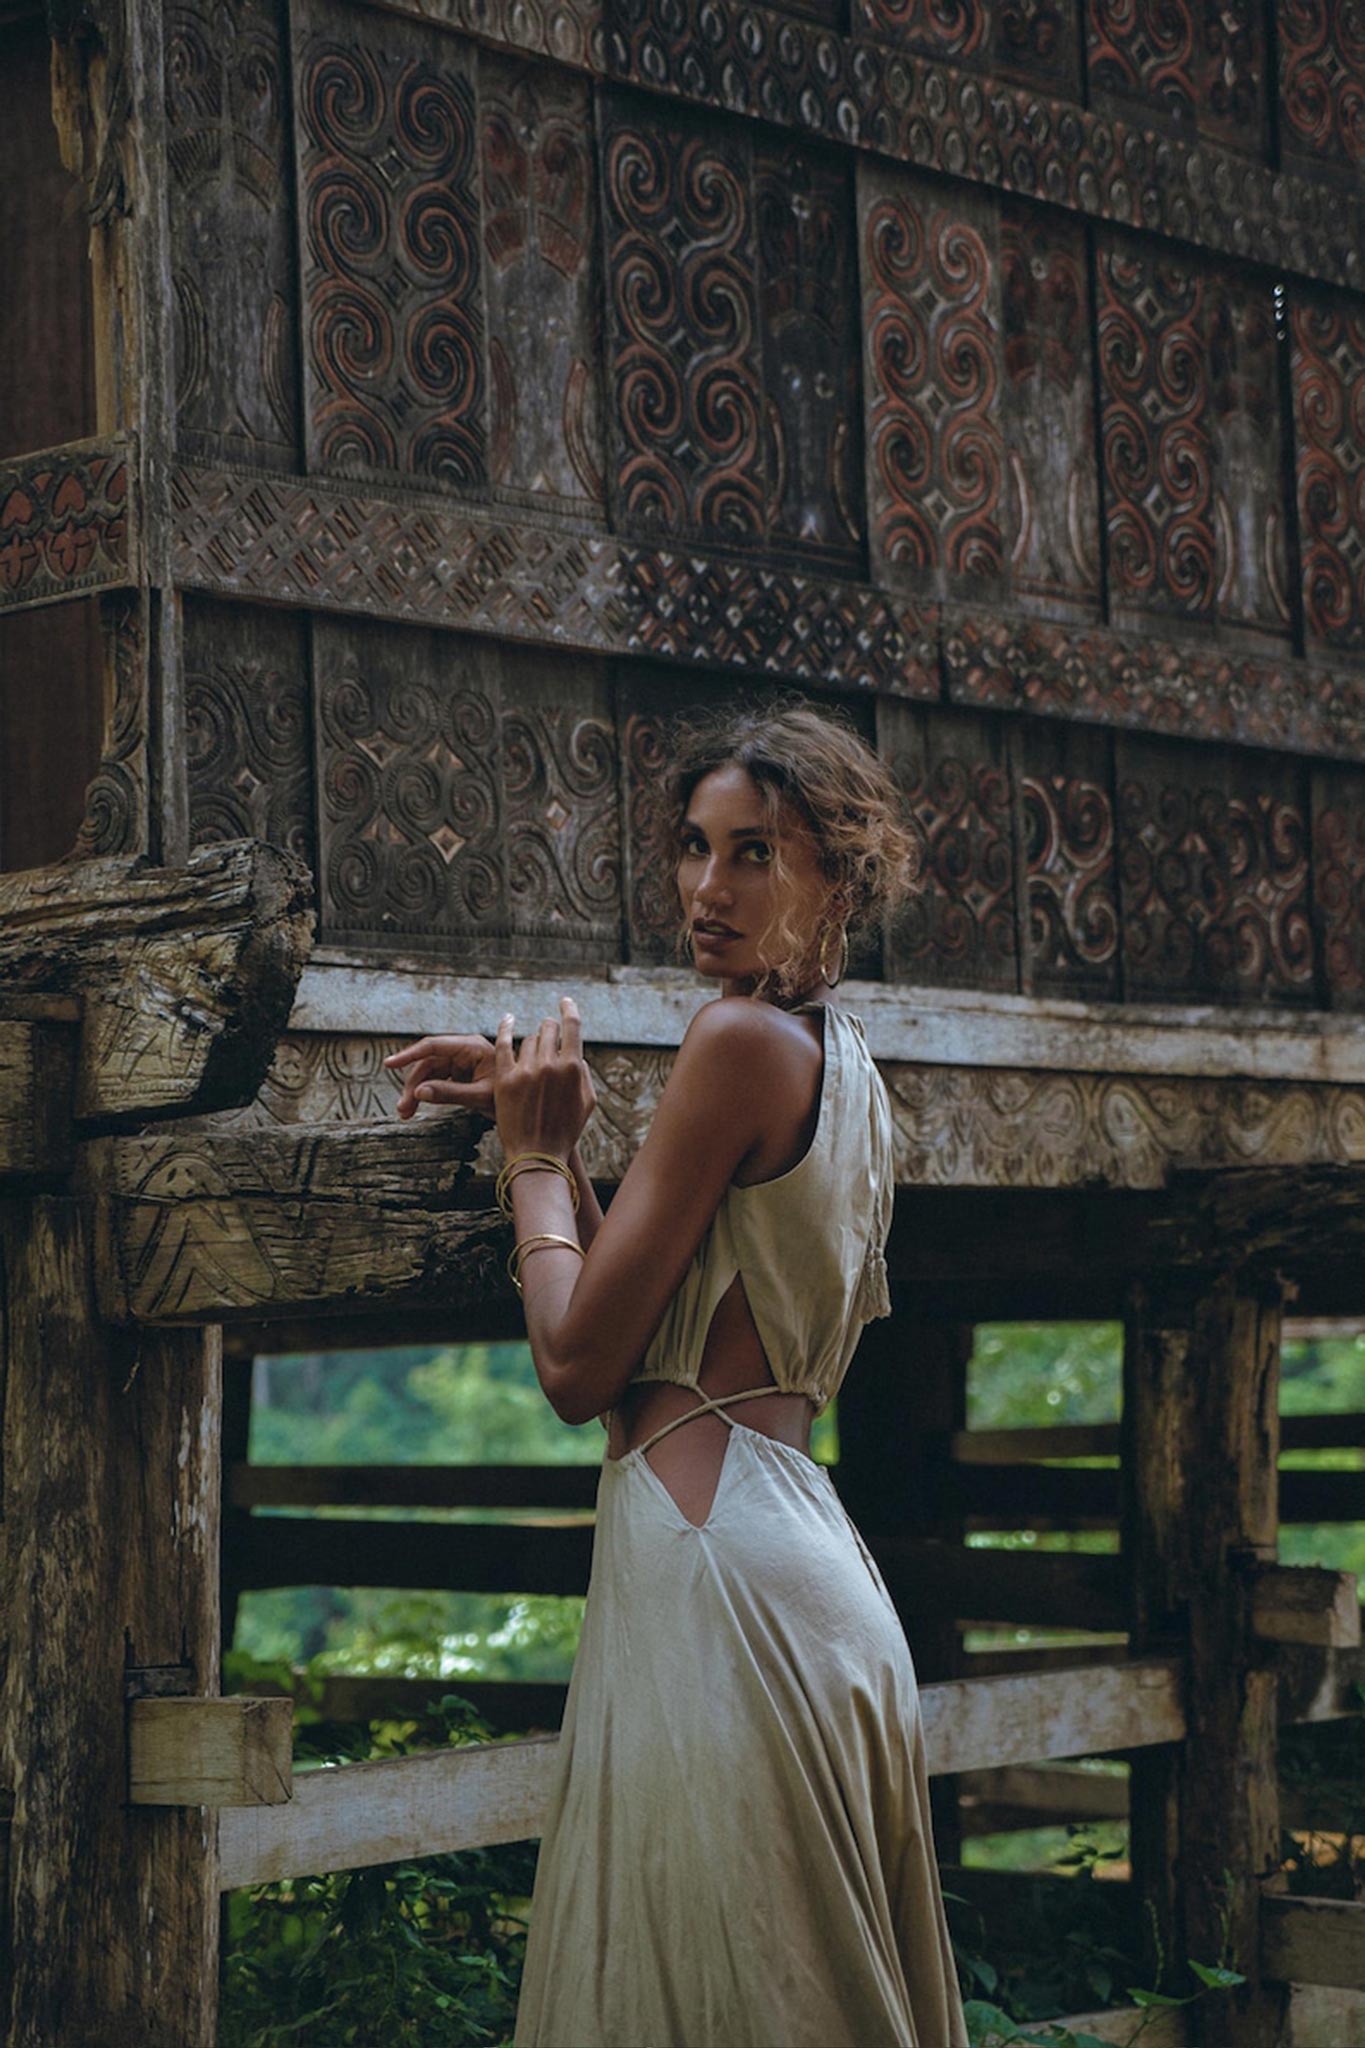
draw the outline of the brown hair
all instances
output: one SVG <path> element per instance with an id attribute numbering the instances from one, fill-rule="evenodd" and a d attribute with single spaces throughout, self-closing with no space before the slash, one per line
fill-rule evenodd
<path id="1" fill-rule="evenodd" d="M 773 847 L 773 870 L 779 886 L 784 877 L 782 838 L 784 809 L 810 834 L 828 888 L 827 907 L 842 896 L 851 939 L 901 902 L 921 870 L 920 842 L 906 820 L 900 795 L 890 770 L 838 709 L 817 709 L 797 696 L 682 715 L 671 730 L 666 774 L 668 851 L 675 865 L 681 850 L 683 824 L 693 791 L 705 776 L 729 764 L 743 767 L 758 786 Z M 778 998 L 794 994 L 808 943 L 783 914 L 763 936 L 764 971 L 754 992 Z M 678 937 L 680 955 L 685 956 L 687 925 L 682 923 Z"/>

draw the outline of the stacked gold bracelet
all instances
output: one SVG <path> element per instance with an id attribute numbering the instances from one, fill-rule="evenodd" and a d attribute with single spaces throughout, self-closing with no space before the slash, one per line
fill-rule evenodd
<path id="1" fill-rule="evenodd" d="M 586 1255 L 578 1242 L 566 1236 L 553 1233 L 537 1233 L 515 1244 L 507 1260 L 508 1275 L 520 1296 L 523 1292 L 520 1276 L 520 1267 L 525 1255 L 532 1251 L 549 1246 L 558 1246 L 574 1250 L 582 1260 Z"/>
<path id="2" fill-rule="evenodd" d="M 497 1178 L 494 1191 L 502 1214 L 510 1219 L 512 1215 L 510 1192 L 511 1184 L 520 1172 L 550 1170 L 557 1172 L 566 1181 L 571 1195 L 574 1212 L 578 1213 L 580 1198 L 577 1183 L 571 1167 L 557 1156 L 541 1152 L 524 1152 L 507 1161 Z"/>

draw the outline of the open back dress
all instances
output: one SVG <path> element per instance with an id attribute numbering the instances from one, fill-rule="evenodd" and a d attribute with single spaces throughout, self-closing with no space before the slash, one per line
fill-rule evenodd
<path id="1" fill-rule="evenodd" d="M 723 1414 L 773 1384 L 710 1401 L 697 1384 L 710 1318 L 738 1272 L 778 1390 L 805 1393 L 822 1409 L 839 1389 L 865 1321 L 889 1312 L 884 1257 L 893 1192 L 890 1107 L 857 1018 L 831 1005 L 824 1008 L 824 1065 L 816 1130 L 803 1159 L 774 1180 L 729 1188 L 634 1377 L 695 1388 L 699 1405 L 601 1469 L 585 1620 L 566 1702 L 558 1770 L 535 1878 L 514 2048 L 965 2048 L 966 2034 L 934 1860 L 919 1698 L 906 1638 L 878 1569 L 824 1469 L 799 1450 Z M 705 1412 L 731 1423 L 711 1509 L 700 1525 L 687 1520 L 645 1454 L 658 1438 Z"/>

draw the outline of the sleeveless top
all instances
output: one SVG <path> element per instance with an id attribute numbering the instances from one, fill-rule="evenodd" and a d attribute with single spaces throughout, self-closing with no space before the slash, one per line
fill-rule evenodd
<path id="1" fill-rule="evenodd" d="M 805 1155 L 781 1176 L 744 1186 L 731 1182 L 630 1383 L 656 1380 L 699 1390 L 698 1381 L 706 1338 L 717 1306 L 739 1272 L 777 1390 L 806 1394 L 821 1412 L 839 1389 L 865 1322 L 890 1313 L 884 1252 L 893 1206 L 892 1119 L 886 1089 L 868 1051 L 861 1019 L 836 1007 L 811 1002 L 797 1007 L 824 1013 L 824 1060 L 816 1128 Z"/>

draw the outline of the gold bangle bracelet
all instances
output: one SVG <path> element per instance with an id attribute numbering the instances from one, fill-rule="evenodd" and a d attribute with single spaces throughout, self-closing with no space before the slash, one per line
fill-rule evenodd
<path id="1" fill-rule="evenodd" d="M 554 1233 L 536 1233 L 514 1245 L 507 1261 L 507 1272 L 519 1295 L 523 1292 L 520 1276 L 520 1267 L 525 1256 L 536 1249 L 553 1246 L 574 1250 L 582 1260 L 587 1256 L 583 1248 L 576 1240 Z"/>
<path id="2" fill-rule="evenodd" d="M 579 1211 L 580 1197 L 576 1179 L 570 1166 L 555 1155 L 537 1152 L 526 1152 L 515 1156 L 506 1162 L 495 1183 L 495 1195 L 502 1214 L 510 1219 L 512 1212 L 510 1194 L 511 1183 L 521 1171 L 547 1170 L 556 1172 L 565 1180 L 569 1188 L 574 1214 Z"/>

